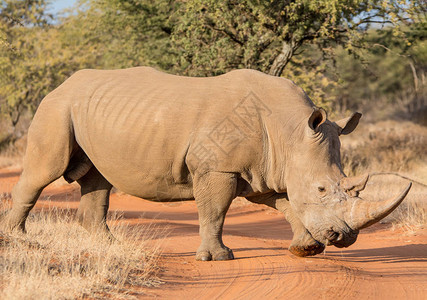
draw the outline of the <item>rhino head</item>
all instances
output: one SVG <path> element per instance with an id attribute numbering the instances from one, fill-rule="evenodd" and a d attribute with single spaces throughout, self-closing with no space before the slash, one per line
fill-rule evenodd
<path id="1" fill-rule="evenodd" d="M 292 143 L 292 153 L 288 159 L 286 174 L 286 187 L 291 207 L 314 239 L 324 244 L 339 247 L 348 247 L 356 241 L 359 230 L 377 222 L 393 211 L 406 196 L 411 186 L 411 183 L 396 198 L 380 201 L 368 201 L 359 197 L 359 192 L 363 190 L 368 182 L 369 176 L 365 175 L 351 178 L 346 176 L 342 169 L 340 158 L 340 143 L 339 136 L 351 133 L 356 127 L 361 117 L 361 113 L 354 113 L 351 117 L 335 122 L 328 121 L 325 110 L 315 107 L 309 118 L 305 120 L 301 127 L 301 131 L 298 135 L 299 141 Z"/>

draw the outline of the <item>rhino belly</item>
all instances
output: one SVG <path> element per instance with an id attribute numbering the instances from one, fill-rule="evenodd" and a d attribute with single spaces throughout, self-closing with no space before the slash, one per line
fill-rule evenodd
<path id="1" fill-rule="evenodd" d="M 138 149 L 128 149 L 128 151 L 123 151 L 123 147 L 105 147 L 101 144 L 96 144 L 91 150 L 85 151 L 95 166 L 111 184 L 123 192 L 139 197 L 151 200 L 164 201 L 172 200 L 189 199 L 193 199 L 192 184 L 192 179 L 184 162 L 184 157 L 173 157 L 173 155 L 168 156 L 165 152 L 161 152 L 162 156 L 157 155 L 154 151 L 147 150 L 145 152 Z M 176 152 L 171 154 L 179 156 Z"/>
<path id="2" fill-rule="evenodd" d="M 136 111 L 125 113 L 121 112 L 119 116 L 106 118 L 98 115 L 101 110 L 97 110 L 92 117 L 83 118 L 81 113 L 74 124 L 75 134 L 77 142 L 95 166 L 108 181 L 123 192 L 143 198 L 157 200 L 192 199 L 192 179 L 185 163 L 191 129 L 191 124 L 179 122 L 168 116 L 160 118 L 161 113 L 153 114 L 146 114 Z"/>

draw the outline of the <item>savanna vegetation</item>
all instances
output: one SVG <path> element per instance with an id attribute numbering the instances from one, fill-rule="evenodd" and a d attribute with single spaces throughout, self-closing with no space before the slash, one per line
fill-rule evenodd
<path id="1" fill-rule="evenodd" d="M 80 0 L 75 7 L 59 15 L 50 15 L 48 0 L 2 0 L 0 8 L 0 95 L 1 125 L 0 142 L 11 143 L 25 133 L 29 120 L 44 96 L 60 84 L 75 71 L 84 68 L 121 68 L 144 65 L 149 65 L 170 73 L 195 76 L 208 76 L 221 74 L 235 68 L 252 68 L 278 76 L 286 76 L 302 86 L 316 103 L 325 107 L 332 113 L 341 113 L 357 109 L 365 112 L 375 109 L 372 118 L 383 118 L 397 111 L 389 106 L 399 106 L 401 111 L 415 111 L 425 105 L 425 74 L 427 66 L 426 16 L 427 9 L 423 0 L 405 1 L 375 0 L 257 1 L 162 0 L 156 1 Z"/>
<path id="2" fill-rule="evenodd" d="M 0 6 L 0 137 L 1 167 L 16 163 L 25 148 L 25 135 L 32 117 L 43 97 L 76 71 L 85 68 L 111 69 L 147 65 L 169 73 L 192 76 L 216 76 L 237 68 L 253 68 L 272 75 L 290 78 L 303 88 L 316 104 L 324 107 L 335 119 L 356 110 L 361 111 L 369 123 L 361 126 L 352 136 L 343 141 L 343 163 L 349 176 L 365 172 L 403 172 L 427 184 L 427 101 L 426 97 L 427 47 L 427 7 L 424 0 L 294 0 L 290 1 L 224 0 L 81 0 L 72 8 L 57 15 L 51 15 L 49 0 L 2 0 Z M 55 212 L 55 216 L 37 213 L 30 218 L 28 236 L 4 236 L 0 241 L 1 263 L 0 276 L 7 279 L 8 285 L 2 288 L 2 298 L 14 293 L 26 297 L 25 291 L 47 283 L 58 286 L 57 290 L 39 289 L 35 298 L 54 298 L 51 293 L 63 294 L 64 298 L 116 296 L 126 290 L 128 284 L 156 284 L 156 279 L 152 276 L 157 256 L 141 242 L 141 233 L 133 232 L 116 222 L 111 226 L 114 234 L 125 243 L 104 245 L 88 237 L 79 227 L 68 227 L 71 212 Z M 411 227 L 424 225 L 427 221 L 427 209 L 422 202 L 427 199 L 425 186 L 413 184 L 415 191 L 392 219 Z M 378 174 L 384 192 L 394 192 L 389 179 Z M 26 286 L 17 283 L 27 280 L 25 276 L 33 278 Z M 368 194 L 383 197 L 368 187 Z M 79 247 L 66 247 L 70 243 Z M 75 286 L 81 287 L 77 295 Z"/>
<path id="3" fill-rule="evenodd" d="M 120 215 L 114 214 L 109 218 L 110 228 L 119 242 L 111 243 L 100 234 L 90 234 L 76 223 L 72 222 L 75 213 L 69 208 L 51 208 L 47 210 L 40 210 L 31 214 L 28 220 L 28 230 L 25 235 L 14 232 L 0 235 L 0 277 L 2 281 L 0 292 L 1 299 L 80 299 L 84 298 L 99 299 L 111 298 L 118 299 L 133 298 L 144 293 L 142 289 L 138 291 L 135 287 L 159 286 L 160 282 L 156 276 L 158 269 L 157 261 L 159 257 L 159 243 L 146 244 L 156 232 L 151 226 L 131 226 L 127 223 L 121 221 Z M 2 213 L 7 209 L 7 202 L 1 202 L 0 209 Z M 0 200 L 8 200 L 3 198 L 0 193 Z"/>

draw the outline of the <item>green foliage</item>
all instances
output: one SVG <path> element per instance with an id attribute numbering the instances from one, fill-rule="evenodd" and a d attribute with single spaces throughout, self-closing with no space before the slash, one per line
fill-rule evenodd
<path id="1" fill-rule="evenodd" d="M 329 113 L 333 113 L 329 109 L 333 103 L 335 99 L 336 90 L 338 83 L 330 77 L 327 76 L 330 65 L 330 61 L 324 58 L 321 51 L 320 51 L 315 47 L 312 46 L 304 48 L 304 55 L 297 56 L 292 59 L 284 71 L 283 76 L 294 81 L 297 85 L 301 87 L 318 106 L 328 109 Z"/>
<path id="2" fill-rule="evenodd" d="M 17 1 L 7 0 L 1 2 L 0 11 L 0 37 L 1 41 L 0 64 L 0 82 L 1 86 L 0 97 L 0 108 L 2 112 L 7 112 L 15 126 L 19 119 L 20 113 L 28 103 L 33 102 L 42 91 L 41 84 L 36 86 L 31 83 L 35 79 L 39 79 L 37 75 L 44 71 L 40 70 L 37 59 L 37 54 L 40 49 L 39 45 L 36 41 L 40 38 L 42 28 L 46 26 L 49 16 L 45 15 L 46 5 L 46 1 L 42 0 L 21 0 Z"/>
<path id="3" fill-rule="evenodd" d="M 1 35 L 5 38 L 0 55 L 0 114 L 10 120 L 15 127 L 24 112 L 34 113 L 38 105 L 45 95 L 60 84 L 76 70 L 86 67 L 96 67 L 97 50 L 100 46 L 88 37 L 89 28 L 78 23 L 76 16 L 72 16 L 64 23 L 56 26 L 51 24 L 51 17 L 45 14 L 47 7 L 47 1 L 42 0 L 32 1 L 2 1 L 0 16 Z"/>
<path id="4" fill-rule="evenodd" d="M 402 39 L 393 35 L 393 29 L 371 30 L 365 35 L 363 43 L 369 44 L 371 48 L 363 48 L 358 50 L 359 59 L 349 56 L 344 48 L 338 47 L 334 49 L 336 54 L 334 67 L 329 68 L 325 74 L 332 81 L 337 82 L 337 86 L 332 93 L 335 100 L 331 103 L 334 110 L 342 112 L 381 105 L 386 106 L 397 104 L 408 105 L 413 101 L 423 102 L 424 93 L 426 86 L 425 77 L 427 70 L 427 42 L 424 37 L 416 36 L 413 29 L 415 25 L 401 29 L 406 38 Z"/>
<path id="5" fill-rule="evenodd" d="M 79 68 L 122 68 L 143 65 L 149 65 L 171 73 L 196 76 L 212 76 L 238 68 L 251 68 L 275 75 L 288 77 L 304 88 L 315 103 L 330 109 L 344 112 L 348 109 L 356 109 L 371 99 L 385 99 L 396 102 L 402 93 L 422 95 L 427 66 L 426 23 L 426 9 L 422 0 L 408 1 L 376 0 L 296 0 L 290 1 L 260 0 L 156 0 L 81 0 L 76 7 L 63 17 L 55 20 L 47 12 L 49 0 L 2 0 L 0 7 L 0 114 L 4 122 L 5 115 L 15 127 L 23 112 L 34 112 L 43 97 Z"/>
<path id="6" fill-rule="evenodd" d="M 169 35 L 171 31 L 168 19 L 174 8 L 176 2 L 165 0 L 151 1 L 147 0 L 133 1 L 109 0 L 90 0 L 80 2 L 83 7 L 76 16 L 67 19 L 65 25 L 70 19 L 75 21 L 75 28 L 80 30 L 82 20 L 91 29 L 86 31 L 92 38 L 86 45 L 98 46 L 101 56 L 96 65 L 101 68 L 123 68 L 144 65 L 156 66 L 162 69 L 168 70 L 172 67 Z"/>
<path id="7" fill-rule="evenodd" d="M 177 13 L 181 16 L 173 34 L 174 45 L 181 54 L 180 66 L 186 73 L 194 75 L 205 75 L 218 74 L 236 68 L 253 68 L 280 76 L 284 68 L 296 51 L 304 44 L 310 42 L 317 43 L 332 39 L 336 41 L 343 39 L 345 33 L 350 32 L 345 26 L 345 21 L 350 20 L 360 12 L 359 6 L 362 1 L 325 1 L 321 0 L 313 1 L 299 0 L 290 2 L 273 0 L 267 1 L 255 1 L 251 0 L 239 1 L 230 0 L 220 1 L 190 0 L 180 7 Z"/>

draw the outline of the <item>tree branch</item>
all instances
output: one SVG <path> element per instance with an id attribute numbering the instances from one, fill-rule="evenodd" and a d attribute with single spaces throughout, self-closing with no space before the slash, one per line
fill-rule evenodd
<path id="1" fill-rule="evenodd" d="M 284 69 L 292 57 L 294 53 L 295 48 L 294 50 L 295 45 L 293 41 L 283 41 L 282 46 L 281 52 L 276 56 L 270 69 L 269 72 L 270 75 L 276 76 L 280 77 Z"/>
<path id="2" fill-rule="evenodd" d="M 226 29 L 222 29 L 214 27 L 211 27 L 213 30 L 224 33 L 226 35 L 232 40 L 242 46 L 245 44 L 237 38 L 235 34 L 234 34 L 230 31 Z"/>

